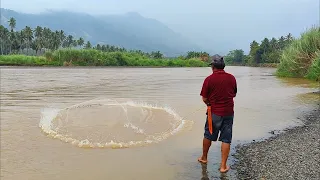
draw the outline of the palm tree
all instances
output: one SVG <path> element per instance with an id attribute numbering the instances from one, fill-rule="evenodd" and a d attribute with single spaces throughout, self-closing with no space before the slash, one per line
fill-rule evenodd
<path id="1" fill-rule="evenodd" d="M 43 28 L 39 26 L 38 25 L 34 31 L 35 34 L 34 34 L 36 38 L 35 43 L 35 45 L 36 55 L 40 49 L 42 49 L 44 43 L 43 42 Z"/>
<path id="2" fill-rule="evenodd" d="M 10 49 L 9 53 L 11 54 L 12 52 L 16 53 L 20 49 L 22 40 L 20 40 L 24 38 L 22 36 L 21 38 L 21 33 L 19 32 L 15 32 L 11 31 L 10 34 L 10 41 L 9 46 L 10 44 Z"/>
<path id="3" fill-rule="evenodd" d="M 73 36 L 72 35 L 68 35 L 68 37 L 66 39 L 66 46 L 70 48 L 72 46 L 73 42 Z"/>
<path id="4" fill-rule="evenodd" d="M 29 51 L 30 45 L 33 39 L 33 33 L 32 29 L 28 26 L 27 25 L 23 31 L 24 31 L 24 36 L 27 42 L 26 46 L 27 50 L 27 53 L 29 53 Z"/>
<path id="5" fill-rule="evenodd" d="M 86 49 L 90 49 L 92 46 L 90 42 L 88 40 L 85 46 Z"/>
<path id="6" fill-rule="evenodd" d="M 16 21 L 12 16 L 8 22 L 11 29 L 10 39 L 8 40 L 10 40 L 9 44 L 10 44 L 9 51 L 11 54 L 12 47 L 15 40 L 15 36 L 16 37 L 14 33 L 14 29 L 16 26 Z"/>
<path id="7" fill-rule="evenodd" d="M 65 34 L 63 30 L 60 30 L 59 34 L 61 46 L 64 47 L 65 47 L 65 38 L 66 38 Z"/>
<path id="8" fill-rule="evenodd" d="M 97 50 L 101 50 L 102 49 L 100 44 L 97 44 L 96 47 Z"/>
<path id="9" fill-rule="evenodd" d="M 285 39 L 287 44 L 291 42 L 293 39 L 292 34 L 290 32 L 286 37 Z"/>
<path id="10" fill-rule="evenodd" d="M 52 43 L 51 50 L 56 50 L 60 47 L 61 43 L 60 36 L 60 32 L 58 31 L 54 31 L 56 32 L 52 32 Z"/>
<path id="11" fill-rule="evenodd" d="M 19 50 L 21 53 L 24 48 L 26 43 L 25 44 L 26 40 L 25 34 L 23 30 L 19 31 L 21 32 L 17 32 L 17 35 L 19 43 Z"/>
<path id="12" fill-rule="evenodd" d="M 43 40 L 44 48 L 46 49 L 50 49 L 50 48 L 52 45 L 52 40 L 53 36 L 52 38 L 52 33 L 51 29 L 44 27 L 43 32 L 43 38 L 44 42 Z"/>
<path id="13" fill-rule="evenodd" d="M 84 40 L 81 36 L 77 42 L 78 45 L 82 48 L 82 47 L 84 44 Z"/>
<path id="14" fill-rule="evenodd" d="M 16 21 L 12 16 L 8 22 L 12 32 L 13 32 L 13 31 L 16 26 Z"/>
<path id="15" fill-rule="evenodd" d="M 9 41 L 9 33 L 8 29 L 1 25 L 0 26 L 0 37 L 1 41 L 0 48 L 1 55 L 6 54 L 7 54 L 7 50 L 8 46 L 7 48 Z"/>
<path id="16" fill-rule="evenodd" d="M 72 42 L 72 46 L 75 47 L 79 46 L 78 45 L 78 41 L 77 40 L 73 40 Z"/>
<path id="17" fill-rule="evenodd" d="M 285 39 L 282 35 L 279 40 L 279 44 L 281 50 L 282 49 L 285 47 Z"/>
<path id="18" fill-rule="evenodd" d="M 273 37 L 270 42 L 270 47 L 271 45 L 272 50 L 277 50 L 278 48 L 277 40 Z"/>

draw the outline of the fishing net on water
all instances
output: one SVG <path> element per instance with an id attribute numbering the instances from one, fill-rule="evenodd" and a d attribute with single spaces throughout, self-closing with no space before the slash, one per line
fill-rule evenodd
<path id="1" fill-rule="evenodd" d="M 167 107 L 159 107 L 147 104 L 130 101 L 117 101 L 108 99 L 106 100 L 94 100 L 72 106 L 61 110 L 45 109 L 42 111 L 42 115 L 39 126 L 48 136 L 79 146 L 79 147 L 102 148 L 106 147 L 119 148 L 150 144 L 159 142 L 178 132 L 178 131 L 182 129 L 186 121 L 184 120 L 171 109 Z"/>

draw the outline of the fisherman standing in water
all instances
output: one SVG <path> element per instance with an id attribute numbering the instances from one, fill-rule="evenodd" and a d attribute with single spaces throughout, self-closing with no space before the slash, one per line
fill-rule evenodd
<path id="1" fill-rule="evenodd" d="M 219 141 L 223 142 L 221 143 L 221 159 L 220 172 L 225 173 L 231 168 L 227 165 L 227 161 L 229 154 L 230 150 L 230 146 L 232 138 L 232 133 L 234 113 L 234 103 L 233 99 L 237 93 L 237 83 L 235 77 L 231 74 L 224 71 L 225 64 L 223 59 L 224 58 L 218 55 L 212 56 L 212 62 L 210 63 L 213 73 L 204 80 L 201 92 L 200 94 L 202 97 L 203 102 L 207 105 L 207 117 L 204 130 L 203 147 L 203 152 L 202 156 L 198 158 L 198 161 L 202 163 L 207 163 L 207 155 L 212 141 L 217 141 L 219 133 L 220 131 Z"/>

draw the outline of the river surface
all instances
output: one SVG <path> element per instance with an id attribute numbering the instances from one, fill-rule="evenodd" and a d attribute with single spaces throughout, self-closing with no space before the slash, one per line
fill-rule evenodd
<path id="1" fill-rule="evenodd" d="M 203 166 L 197 162 L 197 158 L 201 155 L 203 132 L 206 108 L 199 95 L 204 78 L 212 73 L 210 68 L 19 68 L 1 68 L 1 180 L 19 180 L 23 179 L 42 180 L 66 179 L 71 180 L 93 179 L 98 180 L 112 179 L 119 180 L 140 180 L 144 179 L 161 180 L 234 179 L 235 170 L 233 169 L 226 175 L 221 175 L 218 171 L 220 160 L 220 143 L 213 143 L 209 153 L 208 166 Z M 305 94 L 314 91 L 310 86 L 309 82 L 302 80 L 279 79 L 273 76 L 274 69 L 266 68 L 238 67 L 226 67 L 226 71 L 232 73 L 236 77 L 238 85 L 238 93 L 235 99 L 235 113 L 232 148 L 241 143 L 268 137 L 271 130 L 280 130 L 290 126 L 294 126 L 301 123 L 297 117 L 303 111 L 309 108 L 309 100 L 314 98 L 305 98 Z M 232 164 L 232 155 L 228 163 Z"/>

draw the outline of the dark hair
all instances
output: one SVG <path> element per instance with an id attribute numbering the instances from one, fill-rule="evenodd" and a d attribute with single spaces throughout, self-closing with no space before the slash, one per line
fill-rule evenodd
<path id="1" fill-rule="evenodd" d="M 218 55 L 216 55 L 212 57 L 212 59 L 211 66 L 217 69 L 224 69 L 225 67 L 225 65 L 223 57 Z"/>
<path id="2" fill-rule="evenodd" d="M 223 63 L 224 64 L 219 63 L 221 64 L 212 64 L 212 68 L 213 67 L 217 69 L 224 69 L 225 68 L 225 64 Z"/>

